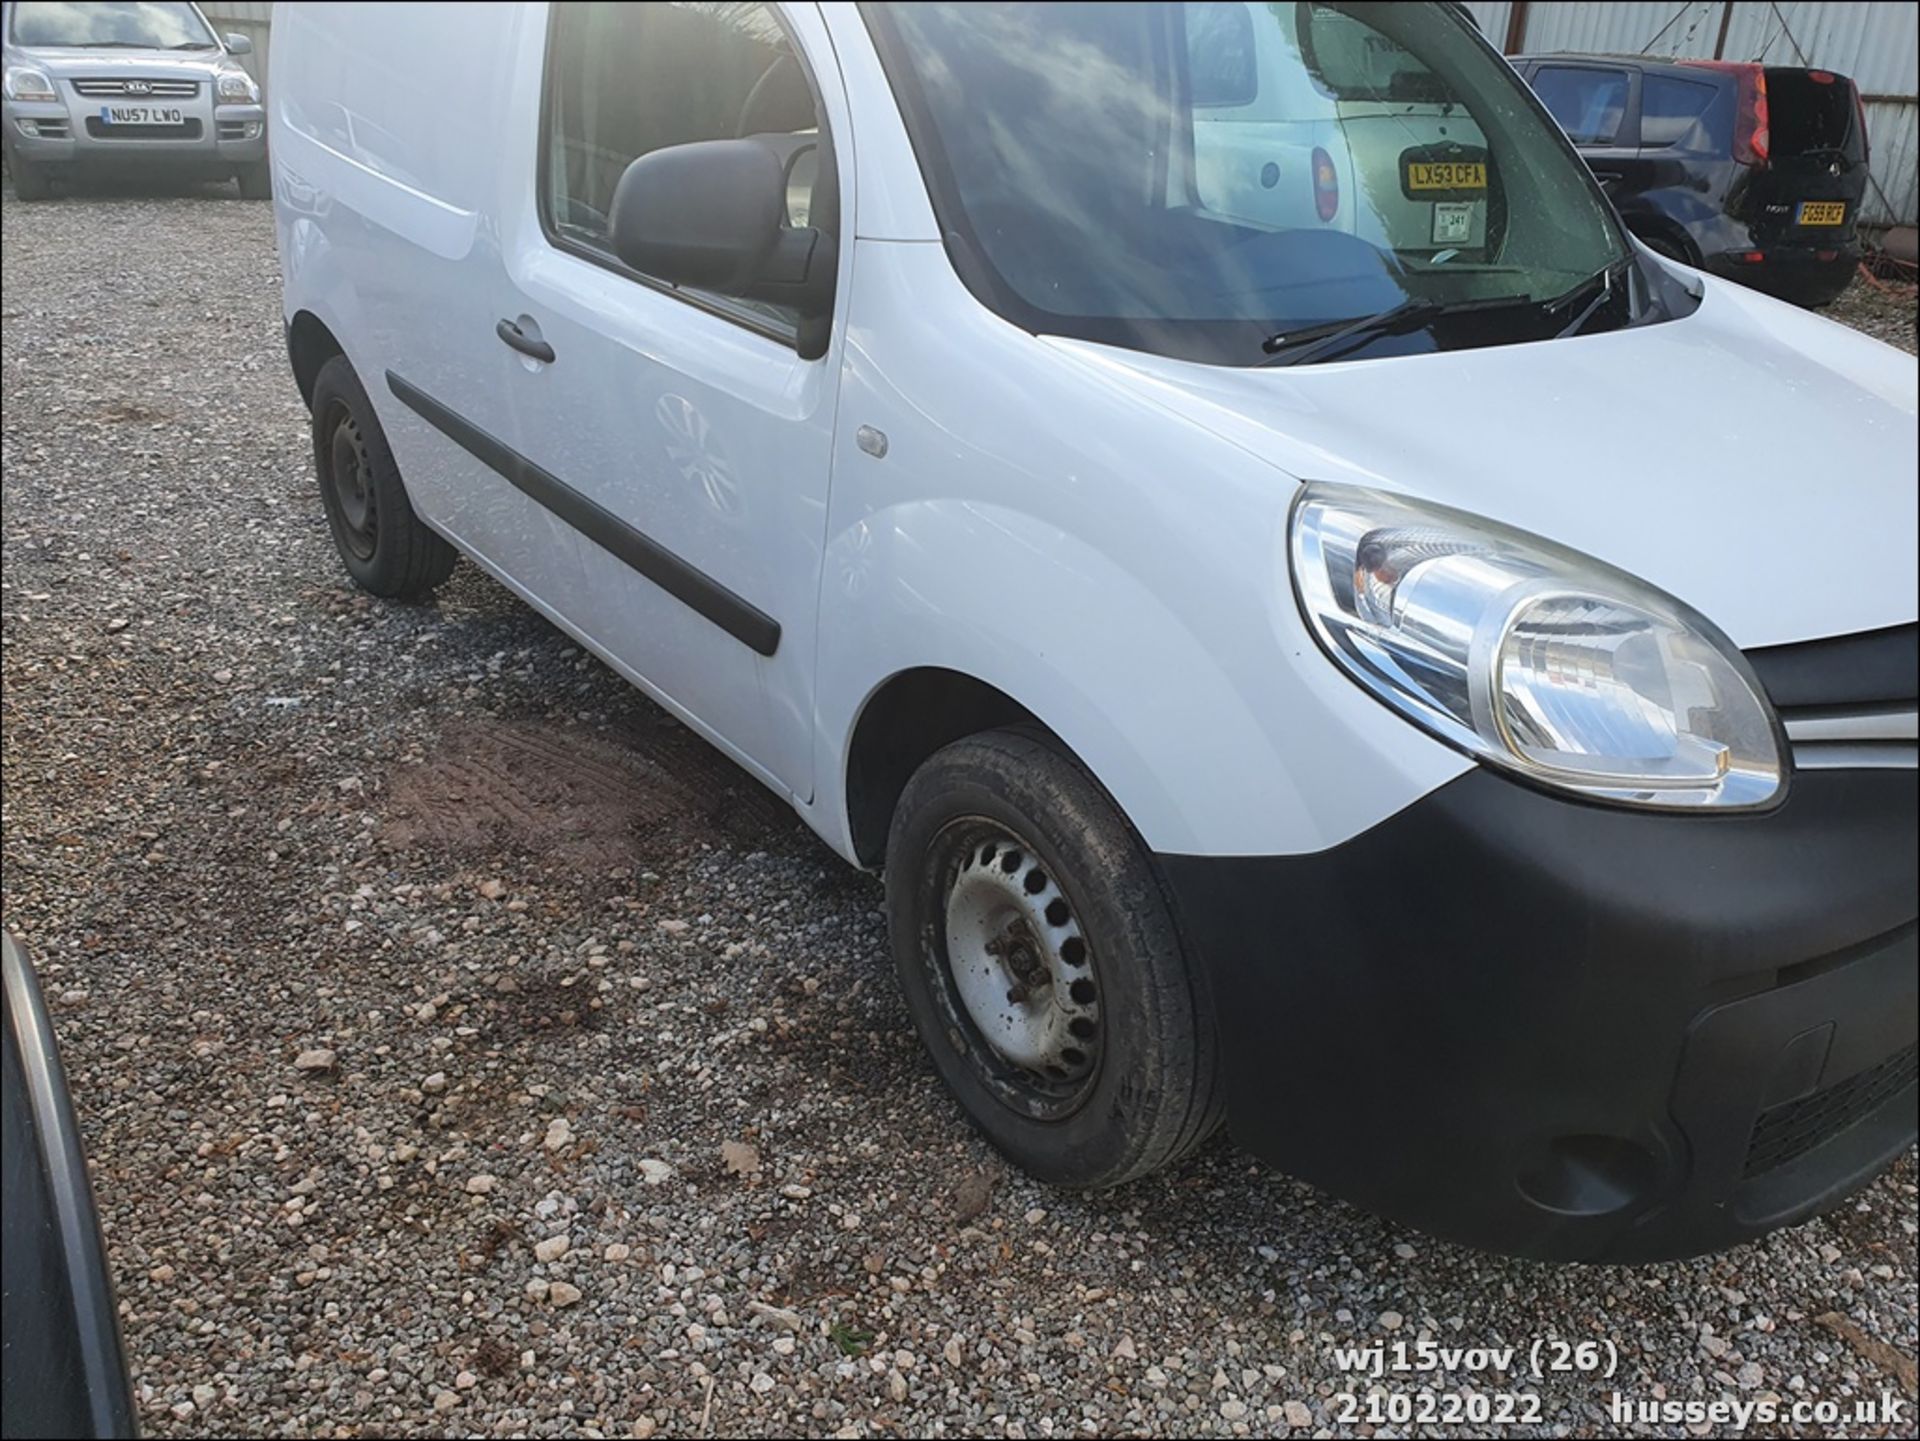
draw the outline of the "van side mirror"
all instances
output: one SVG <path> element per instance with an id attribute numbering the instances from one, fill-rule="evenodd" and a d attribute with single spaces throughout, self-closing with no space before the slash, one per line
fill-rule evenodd
<path id="1" fill-rule="evenodd" d="M 631 161 L 614 190 L 609 219 L 613 249 L 622 261 L 643 274 L 672 284 L 795 306 L 805 316 L 831 310 L 837 251 L 830 237 L 814 227 L 787 225 L 789 172 L 813 147 L 808 146 L 783 160 L 780 150 L 760 139 L 727 139 L 695 142 L 654 150 Z"/>
<path id="2" fill-rule="evenodd" d="M 222 41 L 229 54 L 235 56 L 246 55 L 252 53 L 253 47 L 250 38 L 243 34 L 235 32 L 222 35 Z"/>

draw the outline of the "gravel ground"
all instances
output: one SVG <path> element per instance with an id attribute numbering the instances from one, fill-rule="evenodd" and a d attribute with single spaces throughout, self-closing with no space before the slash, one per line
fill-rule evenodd
<path id="1" fill-rule="evenodd" d="M 1916 287 L 1910 282 L 1856 277 L 1855 281 L 1826 312 L 1829 317 L 1852 326 L 1911 353 L 1916 351 Z"/>
<path id="2" fill-rule="evenodd" d="M 1177 1171 L 1096 1199 L 1054 1194 L 1000 1168 L 940 1091 L 913 1038 L 886 961 L 878 884 L 849 870 L 726 763 L 469 565 L 429 609 L 379 603 L 348 590 L 325 535 L 300 407 L 283 360 L 269 209 L 210 194 L 4 205 L 4 915 L 38 957 L 91 1151 L 143 1425 L 154 1435 L 1300 1434 L 1344 1431 L 1336 1345 L 1430 1336 L 1451 1346 L 1613 1341 L 1616 1379 L 1461 1371 L 1389 1383 L 1393 1393 L 1536 1391 L 1542 1417 L 1516 1434 L 1597 1434 L 1610 1390 L 1640 1399 L 1912 1397 L 1916 1318 L 1915 1171 L 1911 1155 L 1837 1215 L 1721 1257 L 1644 1269 L 1554 1267 L 1497 1260 L 1394 1227 L 1264 1169 L 1219 1140 Z"/>

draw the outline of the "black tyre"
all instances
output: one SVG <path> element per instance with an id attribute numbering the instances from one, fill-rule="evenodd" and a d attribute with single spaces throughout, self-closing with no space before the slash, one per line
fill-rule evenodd
<path id="1" fill-rule="evenodd" d="M 43 171 L 14 155 L 8 157 L 8 168 L 11 175 L 16 196 L 20 201 L 38 201 L 50 198 L 53 192 L 52 184 Z"/>
<path id="2" fill-rule="evenodd" d="M 1693 266 L 1695 262 L 1683 246 L 1659 234 L 1643 234 L 1638 236 L 1642 243 L 1659 256 L 1683 265 Z"/>
<path id="3" fill-rule="evenodd" d="M 963 739 L 934 754 L 911 778 L 896 807 L 889 838 L 885 881 L 892 947 L 909 1008 L 937 1069 L 977 1126 L 1015 1163 L 1050 1185 L 1091 1189 L 1119 1185 L 1186 1155 L 1219 1125 L 1223 1101 L 1215 1033 L 1198 973 L 1190 966 L 1150 857 L 1119 809 L 1081 766 L 1039 734 L 1002 729 Z"/>
<path id="4" fill-rule="evenodd" d="M 251 200 L 272 200 L 271 169 L 268 161 L 260 161 L 241 166 L 235 171 L 241 198 Z"/>
<path id="5" fill-rule="evenodd" d="M 395 598 L 423 597 L 448 577 L 459 555 L 449 543 L 428 528 L 414 515 L 385 436 L 357 376 L 344 356 L 334 356 L 323 365 L 314 384 L 311 407 L 316 466 L 324 505 L 337 550 L 356 584 L 377 595 Z"/>

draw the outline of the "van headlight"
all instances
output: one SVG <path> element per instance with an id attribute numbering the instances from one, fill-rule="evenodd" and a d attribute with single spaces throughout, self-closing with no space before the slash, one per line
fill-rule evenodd
<path id="1" fill-rule="evenodd" d="M 1291 516 L 1291 570 L 1304 615 L 1331 657 L 1367 689 L 1438 737 L 1480 759 L 1544 785 L 1611 802 L 1670 808 L 1751 808 L 1774 802 L 1785 785 L 1784 745 L 1776 717 L 1744 657 L 1711 623 L 1673 598 L 1622 572 L 1548 542 L 1463 513 L 1364 489 L 1314 483 L 1304 488 Z"/>
<path id="2" fill-rule="evenodd" d="M 51 79 L 43 72 L 30 66 L 16 65 L 7 67 L 4 73 L 4 93 L 9 98 L 22 101 L 55 102 L 59 98 Z"/>
<path id="3" fill-rule="evenodd" d="M 242 71 L 226 70 L 218 73 L 215 83 L 216 103 L 258 103 L 259 90 L 252 78 Z"/>

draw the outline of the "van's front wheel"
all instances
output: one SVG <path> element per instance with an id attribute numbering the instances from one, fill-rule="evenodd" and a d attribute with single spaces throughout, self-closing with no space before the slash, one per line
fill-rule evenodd
<path id="1" fill-rule="evenodd" d="M 1123 816 L 1084 769 L 1038 734 L 995 730 L 955 742 L 930 758 L 910 780 L 895 811 L 885 871 L 892 946 L 909 1009 L 940 1073 L 975 1123 L 1010 1158 L 1044 1182 L 1074 1188 L 1103 1188 L 1134 1179 L 1187 1154 L 1218 1126 L 1222 1103 L 1212 1019 L 1149 858 Z"/>
<path id="2" fill-rule="evenodd" d="M 421 598 L 449 576 L 459 552 L 420 521 L 412 509 L 386 439 L 358 377 L 344 356 L 334 356 L 321 367 L 312 390 L 311 410 L 316 466 L 324 506 L 337 550 L 355 584 L 379 596 L 394 598 Z"/>

